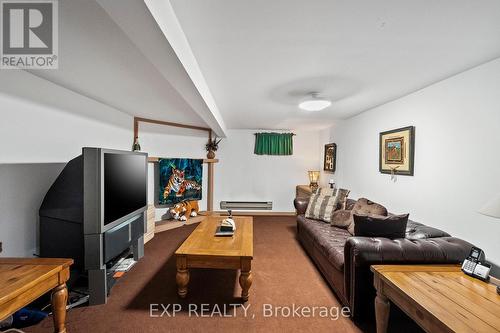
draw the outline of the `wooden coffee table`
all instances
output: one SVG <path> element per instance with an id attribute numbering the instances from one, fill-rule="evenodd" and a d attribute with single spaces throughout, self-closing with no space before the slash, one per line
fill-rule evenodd
<path id="1" fill-rule="evenodd" d="M 387 331 L 390 305 L 389 300 L 395 304 L 417 323 L 427 332 L 500 332 L 500 296 L 496 292 L 496 288 L 493 284 L 484 282 L 466 275 L 460 270 L 460 266 L 452 265 L 375 265 L 370 267 L 374 274 L 374 284 L 377 291 L 375 302 L 377 333 L 381 333 Z"/>
<path id="2" fill-rule="evenodd" d="M 207 216 L 175 252 L 177 265 L 177 269 L 176 280 L 178 288 L 178 294 L 181 298 L 185 298 L 187 294 L 187 288 L 189 280 L 189 268 L 233 269 L 240 270 L 239 282 L 242 289 L 241 296 L 243 301 L 246 302 L 249 296 L 249 289 L 252 283 L 251 264 L 253 257 L 253 217 L 233 217 L 236 224 L 236 231 L 232 237 L 216 237 L 215 234 L 216 229 L 224 217 L 218 216 Z"/>

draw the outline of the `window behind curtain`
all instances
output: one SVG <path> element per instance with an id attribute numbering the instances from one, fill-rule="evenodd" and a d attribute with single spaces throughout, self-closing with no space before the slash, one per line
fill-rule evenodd
<path id="1" fill-rule="evenodd" d="M 293 155 L 293 133 L 271 133 L 268 132 L 264 133 L 255 133 L 255 146 L 254 153 L 258 155 Z"/>

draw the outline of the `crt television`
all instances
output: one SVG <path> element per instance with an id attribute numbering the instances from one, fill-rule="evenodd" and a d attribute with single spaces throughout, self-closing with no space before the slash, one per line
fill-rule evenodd
<path id="1" fill-rule="evenodd" d="M 122 151 L 100 148 L 83 148 L 83 204 L 84 234 L 96 234 L 103 233 L 147 209 L 147 153 Z"/>

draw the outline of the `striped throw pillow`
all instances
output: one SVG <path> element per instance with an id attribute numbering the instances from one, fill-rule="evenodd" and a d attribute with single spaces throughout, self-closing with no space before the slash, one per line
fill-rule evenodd
<path id="1" fill-rule="evenodd" d="M 318 193 L 325 196 L 335 196 L 337 194 L 337 190 L 336 188 L 322 187 L 318 189 L 317 193 Z"/>
<path id="2" fill-rule="evenodd" d="M 339 198 L 338 196 L 326 196 L 319 194 L 313 194 L 310 198 L 309 203 L 307 209 L 305 213 L 305 217 L 308 218 L 320 220 L 330 223 L 332 214 L 335 211 Z"/>

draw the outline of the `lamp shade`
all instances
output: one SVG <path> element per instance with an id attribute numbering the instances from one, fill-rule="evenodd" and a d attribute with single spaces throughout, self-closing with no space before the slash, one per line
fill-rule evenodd
<path id="1" fill-rule="evenodd" d="M 496 218 L 500 218 L 500 194 L 499 194 L 486 203 L 479 211 L 481 214 Z"/>
<path id="2" fill-rule="evenodd" d="M 320 173 L 320 171 L 308 171 L 308 172 L 310 183 L 317 183 L 319 179 Z"/>

